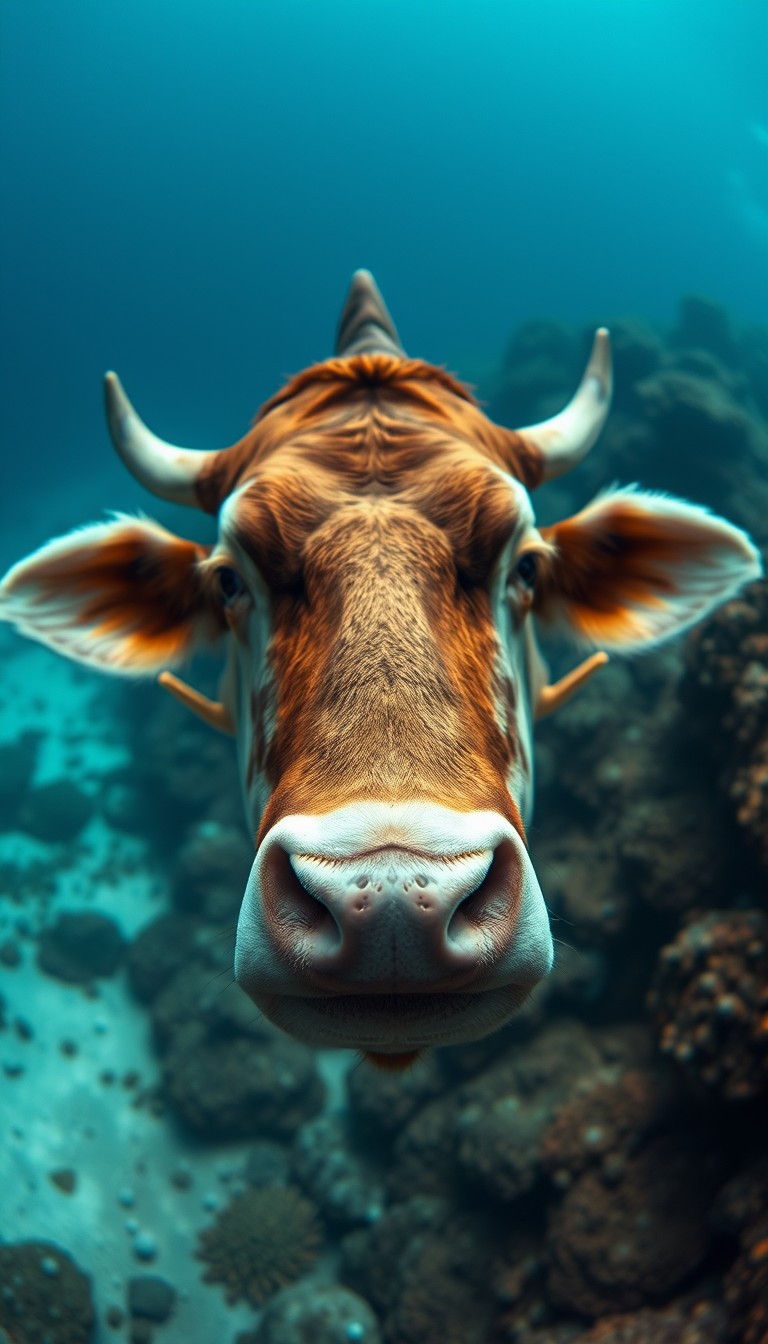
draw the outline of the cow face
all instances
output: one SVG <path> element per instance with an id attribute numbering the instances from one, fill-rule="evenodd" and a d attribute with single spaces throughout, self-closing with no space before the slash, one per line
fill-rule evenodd
<path id="1" fill-rule="evenodd" d="M 160 442 L 140 423 L 113 374 L 107 380 L 107 413 L 115 447 L 134 473 L 155 493 L 218 514 L 219 538 L 211 549 L 184 541 L 145 520 L 121 517 L 50 543 L 12 569 L 2 585 L 0 612 L 23 632 L 82 662 L 129 675 L 151 672 L 213 725 L 235 734 L 256 855 L 239 918 L 235 971 L 244 989 L 272 1021 L 306 1042 L 360 1048 L 375 1059 L 402 1062 L 426 1046 L 473 1039 L 503 1024 L 552 966 L 552 945 L 546 908 L 525 842 L 532 778 L 531 719 L 553 707 L 606 658 L 601 652 L 553 689 L 535 644 L 534 620 L 561 626 L 589 647 L 626 652 L 656 643 L 693 623 L 759 573 L 759 556 L 743 532 L 691 504 L 630 489 L 609 491 L 576 516 L 550 528 L 536 528 L 530 493 L 539 482 L 572 467 L 593 444 L 607 412 L 611 382 L 607 333 L 599 332 L 583 382 L 571 404 L 550 422 L 512 433 L 491 424 L 463 387 L 439 369 L 406 357 L 371 276 L 359 272 L 343 313 L 337 356 L 300 374 L 263 408 L 250 433 L 231 450 L 200 455 Z M 168 671 L 202 644 L 219 644 L 225 663 L 218 702 L 207 701 Z"/>

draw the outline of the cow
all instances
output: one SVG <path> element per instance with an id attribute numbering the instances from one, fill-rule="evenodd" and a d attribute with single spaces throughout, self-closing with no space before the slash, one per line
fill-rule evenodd
<path id="1" fill-rule="evenodd" d="M 428 1047 L 477 1039 L 504 1024 L 553 966 L 549 915 L 525 842 L 533 789 L 532 722 L 570 696 L 608 657 L 654 646 L 695 623 L 762 571 L 758 552 L 743 531 L 692 503 L 633 487 L 607 489 L 576 515 L 538 528 L 531 500 L 535 487 L 577 466 L 600 435 L 612 394 L 608 331 L 598 330 L 582 381 L 567 408 L 545 422 L 514 431 L 491 423 L 467 388 L 440 367 L 407 356 L 372 275 L 358 271 L 342 312 L 335 355 L 298 373 L 262 407 L 246 436 L 225 451 L 193 451 L 161 441 L 141 422 L 114 373 L 106 376 L 106 415 L 113 444 L 128 470 L 155 496 L 218 516 L 215 545 L 187 541 L 147 518 L 117 515 L 49 542 L 12 568 L 0 585 L 0 614 L 26 635 L 92 668 L 131 677 L 151 674 L 204 721 L 236 737 L 243 794 L 256 850 L 236 929 L 235 977 L 272 1023 L 311 1045 L 353 1048 L 383 1067 L 404 1067 Z M 553 686 L 534 634 L 537 624 L 568 633 L 592 655 Z M 218 698 L 211 701 L 173 671 L 202 647 L 220 649 L 224 660 Z"/>

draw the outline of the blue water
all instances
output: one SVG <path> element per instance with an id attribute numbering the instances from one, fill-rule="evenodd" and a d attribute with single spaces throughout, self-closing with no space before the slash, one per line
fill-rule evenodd
<path id="1" fill-rule="evenodd" d="M 498 355 L 516 322 L 533 314 L 592 320 L 630 311 L 669 321 L 681 291 L 708 292 L 741 319 L 761 319 L 768 310 L 768 9 L 763 0 L 636 0 L 440 1 L 392 0 L 385 6 L 334 0 L 318 6 L 305 0 L 163 0 L 104 5 L 96 0 L 7 0 L 0 8 L 0 295 L 2 299 L 0 415 L 14 508 L 31 493 L 29 460 L 37 464 L 28 517 L 35 536 L 95 516 L 103 505 L 135 506 L 142 497 L 112 460 L 102 425 L 100 376 L 116 366 L 145 418 L 161 433 L 196 446 L 223 446 L 241 435 L 258 405 L 288 373 L 330 352 L 337 315 L 351 270 L 363 264 L 375 272 L 409 351 L 456 367 Z"/>

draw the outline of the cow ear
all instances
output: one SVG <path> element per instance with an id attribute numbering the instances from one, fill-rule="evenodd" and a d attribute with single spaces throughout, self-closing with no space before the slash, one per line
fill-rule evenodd
<path id="1" fill-rule="evenodd" d="M 13 567 L 0 584 L 0 617 L 15 624 L 21 633 L 76 661 L 123 675 L 150 674 L 179 663 L 199 645 L 215 638 L 224 626 L 199 564 L 210 554 L 207 548 L 179 538 L 149 520 L 118 515 L 111 523 L 89 526 L 50 542 Z"/>
<path id="2" fill-rule="evenodd" d="M 679 499 L 629 488 L 607 490 L 576 516 L 540 531 L 553 548 L 538 582 L 535 609 L 544 620 L 569 629 L 583 643 L 625 653 L 657 644 L 692 625 L 763 572 L 759 553 L 744 532 L 700 507 Z"/>

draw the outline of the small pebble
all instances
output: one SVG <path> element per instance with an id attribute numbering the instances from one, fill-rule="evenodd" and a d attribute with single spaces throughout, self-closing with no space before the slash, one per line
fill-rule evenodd
<path id="1" fill-rule="evenodd" d="M 157 1244 L 153 1236 L 149 1233 L 145 1231 L 140 1231 L 135 1237 L 133 1245 L 133 1250 L 136 1257 L 141 1260 L 148 1261 L 153 1260 L 157 1255 L 158 1251 Z"/>
<path id="2" fill-rule="evenodd" d="M 170 1182 L 173 1187 L 179 1190 L 187 1190 L 193 1185 L 193 1179 L 191 1171 L 185 1167 L 178 1167 L 170 1174 Z"/>
<path id="3" fill-rule="evenodd" d="M 70 1168 L 62 1168 L 54 1170 L 50 1174 L 50 1179 L 53 1184 L 63 1192 L 67 1194 L 72 1194 L 76 1188 L 77 1179 L 75 1171 Z"/>
<path id="4" fill-rule="evenodd" d="M 132 1208 L 135 1203 L 135 1193 L 129 1188 L 125 1187 L 120 1189 L 117 1196 L 119 1204 L 125 1208 Z"/>
<path id="5" fill-rule="evenodd" d="M 159 1323 L 165 1322 L 173 1312 L 177 1295 L 174 1286 L 162 1277 L 153 1275 L 136 1275 L 128 1281 L 128 1306 L 131 1316 L 143 1318 Z"/>

